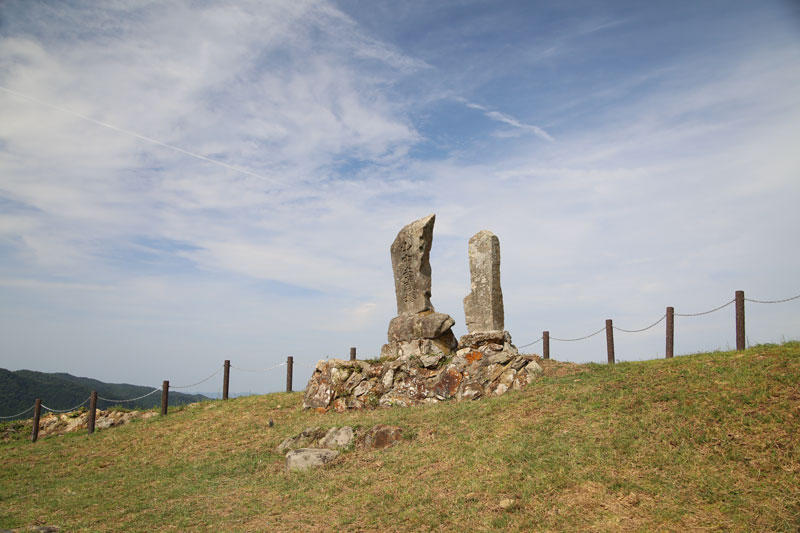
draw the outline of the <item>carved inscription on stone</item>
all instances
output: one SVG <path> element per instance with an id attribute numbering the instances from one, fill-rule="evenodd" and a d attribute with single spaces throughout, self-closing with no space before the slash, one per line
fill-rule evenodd
<path id="1" fill-rule="evenodd" d="M 430 300 L 431 294 L 431 270 L 429 258 L 432 242 L 432 237 L 435 215 L 430 215 L 411 223 L 400 230 L 390 249 L 394 276 L 398 314 L 415 313 L 434 309 Z"/>

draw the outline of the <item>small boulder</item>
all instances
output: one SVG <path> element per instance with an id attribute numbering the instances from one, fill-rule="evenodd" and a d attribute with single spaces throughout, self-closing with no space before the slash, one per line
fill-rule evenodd
<path id="1" fill-rule="evenodd" d="M 353 391 L 353 396 L 361 396 L 369 392 L 373 387 L 373 383 L 365 380 L 360 383 Z"/>
<path id="2" fill-rule="evenodd" d="M 504 365 L 513 358 L 513 354 L 506 351 L 500 351 L 490 356 L 488 359 L 489 364 L 500 364 Z"/>
<path id="3" fill-rule="evenodd" d="M 388 333 L 388 339 L 390 343 L 393 342 L 408 341 L 416 339 L 435 339 L 447 333 L 455 323 L 454 319 L 447 314 L 428 311 L 424 313 L 406 314 L 401 314 L 390 321 Z"/>
<path id="4" fill-rule="evenodd" d="M 335 427 L 331 428 L 319 442 L 319 447 L 330 449 L 343 448 L 348 446 L 353 442 L 354 436 L 353 428 L 349 426 L 344 426 L 339 428 Z"/>
<path id="5" fill-rule="evenodd" d="M 423 367 L 428 368 L 432 368 L 436 367 L 444 356 L 445 355 L 441 354 L 426 355 L 420 356 L 420 361 Z"/>
<path id="6" fill-rule="evenodd" d="M 280 453 L 285 453 L 290 450 L 307 447 L 318 441 L 326 435 L 325 431 L 318 427 L 308 427 L 299 434 L 293 437 L 288 437 L 278 445 L 277 450 Z"/>
<path id="7" fill-rule="evenodd" d="M 394 370 L 391 368 L 389 368 L 382 378 L 382 383 L 385 389 L 389 390 L 392 386 L 394 381 Z"/>
<path id="8" fill-rule="evenodd" d="M 287 471 L 304 470 L 314 467 L 318 467 L 330 462 L 338 456 L 339 452 L 335 450 L 310 448 L 301 448 L 290 451 L 286 456 L 286 467 Z"/>

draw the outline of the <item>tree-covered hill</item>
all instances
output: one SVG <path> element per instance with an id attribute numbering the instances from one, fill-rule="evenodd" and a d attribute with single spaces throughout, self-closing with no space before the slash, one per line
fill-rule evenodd
<path id="1" fill-rule="evenodd" d="M 106 383 L 90 378 L 74 376 L 66 373 L 48 373 L 26 370 L 11 371 L 0 368 L 0 416 L 9 416 L 20 412 L 32 406 L 36 398 L 41 398 L 44 405 L 54 409 L 66 409 L 77 405 L 88 398 L 92 390 L 96 390 L 101 397 L 112 399 L 126 399 L 141 396 L 152 391 L 154 387 L 125 384 Z M 132 402 L 118 403 L 124 407 L 146 409 L 160 405 L 161 397 L 160 393 L 156 393 Z M 205 400 L 205 396 L 197 394 L 187 394 L 170 391 L 169 398 L 169 405 L 178 405 Z M 102 409 L 117 403 L 99 400 L 98 407 Z M 30 417 L 32 412 L 27 412 L 22 417 Z"/>

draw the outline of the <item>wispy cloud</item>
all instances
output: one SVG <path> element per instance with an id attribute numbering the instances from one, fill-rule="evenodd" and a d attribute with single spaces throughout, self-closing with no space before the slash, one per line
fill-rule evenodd
<path id="1" fill-rule="evenodd" d="M 543 129 L 536 125 L 524 123 L 509 115 L 463 99 L 458 99 L 468 108 L 481 111 L 489 119 L 511 126 L 519 131 L 531 133 L 539 137 L 548 141 L 554 141 L 553 137 Z M 499 132 L 497 136 L 514 136 L 506 132 Z"/>

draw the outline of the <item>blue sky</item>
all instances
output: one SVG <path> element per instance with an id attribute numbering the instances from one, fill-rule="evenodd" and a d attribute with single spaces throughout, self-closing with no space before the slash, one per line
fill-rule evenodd
<path id="1" fill-rule="evenodd" d="M 388 247 L 403 224 L 436 212 L 433 252 L 433 304 L 456 319 L 456 335 L 465 333 L 462 299 L 469 290 L 467 240 L 485 228 L 500 236 L 507 327 L 518 346 L 536 340 L 546 328 L 556 337 L 575 337 L 600 329 L 607 317 L 623 328 L 642 328 L 662 315 L 667 304 L 689 314 L 729 301 L 737 288 L 760 300 L 800 294 L 800 213 L 800 8 L 793 2 L 168 2 L 57 2 L 7 1 L 0 4 L 0 367 L 70 372 L 106 380 L 147 384 L 195 382 L 226 359 L 245 368 L 265 368 L 295 356 L 297 389 L 303 386 L 317 358 L 346 355 L 352 345 L 365 357 L 378 354 L 395 307 Z M 676 350 L 679 354 L 734 345 L 732 306 L 715 314 L 676 322 Z M 800 302 L 747 306 L 748 336 L 751 344 L 799 337 Z M 639 334 L 616 334 L 617 357 L 625 361 L 664 356 L 663 328 Z M 604 361 L 603 335 L 581 342 L 552 344 L 553 357 L 576 361 Z M 280 369 L 268 375 L 234 373 L 232 390 L 261 392 L 283 387 Z"/>

